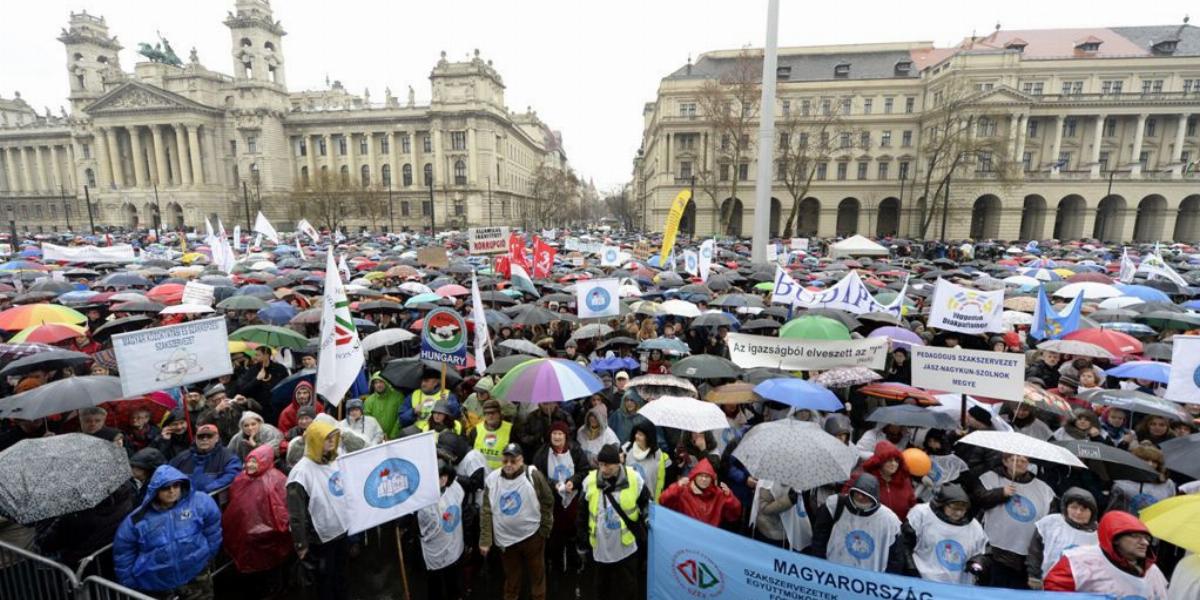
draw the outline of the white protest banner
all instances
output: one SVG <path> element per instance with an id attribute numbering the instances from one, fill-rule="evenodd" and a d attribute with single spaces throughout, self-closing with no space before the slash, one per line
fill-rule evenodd
<path id="1" fill-rule="evenodd" d="M 620 251 L 618 246 L 604 246 L 600 254 L 601 256 L 601 266 L 614 267 L 620 265 Z"/>
<path id="2" fill-rule="evenodd" d="M 790 242 L 790 246 L 793 251 L 807 251 L 809 244 L 809 238 L 791 238 Z"/>
<path id="3" fill-rule="evenodd" d="M 1176 335 L 1171 338 L 1173 343 L 1172 358 L 1169 380 L 1165 398 L 1177 402 L 1191 404 L 1200 404 L 1200 341 L 1200 336 L 1192 335 Z"/>
<path id="4" fill-rule="evenodd" d="M 261 211 L 259 211 L 254 225 L 254 231 L 262 235 L 264 235 L 269 239 L 278 244 L 280 241 L 279 235 L 277 231 Z"/>
<path id="5" fill-rule="evenodd" d="M 128 262 L 136 260 L 133 247 L 127 244 L 102 247 L 88 245 L 84 246 L 61 246 L 46 242 L 42 242 L 43 261 L 59 261 L 83 263 Z"/>
<path id="6" fill-rule="evenodd" d="M 928 325 L 935 328 L 969 334 L 977 334 L 1006 331 L 1002 319 L 1004 290 L 988 291 L 975 290 L 954 284 L 939 278 L 932 297 L 931 312 Z"/>
<path id="7" fill-rule="evenodd" d="M 791 304 L 797 307 L 810 309 L 821 308 L 841 310 L 854 314 L 862 314 L 870 312 L 884 312 L 900 317 L 902 306 L 903 292 L 891 304 L 885 305 L 876 301 L 856 271 L 852 271 L 835 285 L 822 291 L 810 291 L 803 288 L 781 268 L 777 267 L 771 303 Z"/>
<path id="8" fill-rule="evenodd" d="M 715 257 L 715 240 L 710 239 L 703 242 L 700 247 L 699 254 L 699 270 L 702 281 L 707 282 L 712 262 Z"/>
<path id="9" fill-rule="evenodd" d="M 184 287 L 181 304 L 211 306 L 214 299 L 214 286 L 193 281 L 189 281 Z"/>
<path id="10" fill-rule="evenodd" d="M 337 469 L 341 473 L 343 488 L 343 519 L 351 535 L 394 520 L 437 502 L 440 496 L 436 446 L 436 433 L 431 431 L 374 446 L 337 458 Z"/>
<path id="11" fill-rule="evenodd" d="M 790 305 L 795 303 L 798 294 L 803 288 L 785 270 L 777 266 L 772 294 L 771 303 L 776 304 L 786 304 Z"/>
<path id="12" fill-rule="evenodd" d="M 578 318 L 590 318 L 616 316 L 620 314 L 619 293 L 619 281 L 614 278 L 576 281 L 577 309 Z"/>
<path id="13" fill-rule="evenodd" d="M 573 237 L 567 237 L 564 241 L 564 248 L 568 251 L 580 251 L 580 239 Z"/>
<path id="14" fill-rule="evenodd" d="M 232 373 L 225 318 L 210 318 L 195 321 L 113 335 L 112 340 L 121 380 L 123 394 L 128 397 L 207 380 Z"/>
<path id="15" fill-rule="evenodd" d="M 699 260 L 697 252 L 692 250 L 683 250 L 684 270 L 690 275 L 695 276 L 699 276 Z"/>
<path id="16" fill-rule="evenodd" d="M 502 227 L 478 227 L 469 229 L 469 250 L 471 255 L 485 255 L 506 253 L 508 249 L 509 229 L 506 225 Z"/>
<path id="17" fill-rule="evenodd" d="M 727 337 L 731 360 L 741 368 L 767 367 L 791 371 L 798 370 L 820 370 L 846 366 L 860 366 L 878 370 L 883 370 L 888 349 L 887 338 L 870 338 L 859 340 L 811 340 L 791 339 L 736 333 L 729 333 Z"/>
<path id="18" fill-rule="evenodd" d="M 954 393 L 967 394 L 989 398 L 1016 401 L 1023 401 L 1026 362 L 1024 354 L 923 346 L 911 346 L 912 384 L 917 387 Z"/>

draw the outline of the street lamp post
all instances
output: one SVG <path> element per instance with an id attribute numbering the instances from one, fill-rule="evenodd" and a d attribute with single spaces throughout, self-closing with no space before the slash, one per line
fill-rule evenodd
<path id="1" fill-rule="evenodd" d="M 388 189 L 387 187 L 388 195 L 389 221 L 389 233 L 395 232 L 394 211 L 391 180 L 389 176 L 388 183 Z"/>
<path id="2" fill-rule="evenodd" d="M 430 218 L 431 228 L 430 235 L 435 237 L 436 231 L 436 221 L 435 223 L 436 207 L 434 201 L 434 183 L 432 173 L 428 179 L 429 201 Z"/>
<path id="3" fill-rule="evenodd" d="M 67 231 L 71 232 L 72 228 L 70 220 L 70 208 L 66 201 L 65 192 L 63 187 L 60 183 L 60 197 L 62 201 L 64 211 L 64 215 L 66 220 Z"/>
<path id="4" fill-rule="evenodd" d="M 91 233 L 94 235 L 96 231 L 92 206 L 90 202 L 90 195 L 89 188 L 86 184 L 84 187 L 85 197 L 85 202 L 87 209 Z"/>
<path id="5" fill-rule="evenodd" d="M 155 233 L 156 237 L 161 235 L 161 208 L 157 188 L 157 181 L 153 185 L 153 190 L 155 202 L 155 213 L 154 217 Z"/>
<path id="6" fill-rule="evenodd" d="M 243 192 L 244 210 L 248 229 L 253 227 L 252 223 L 250 219 L 250 211 L 248 193 L 248 186 L 244 180 L 242 183 Z"/>

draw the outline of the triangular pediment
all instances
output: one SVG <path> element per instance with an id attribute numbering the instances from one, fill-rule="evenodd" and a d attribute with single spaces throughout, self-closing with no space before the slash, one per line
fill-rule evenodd
<path id="1" fill-rule="evenodd" d="M 970 102 L 975 105 L 981 105 L 998 104 L 1002 105 L 1023 104 L 1029 104 L 1035 102 L 1036 98 L 1007 86 L 997 86 L 990 90 L 980 93 Z"/>
<path id="2" fill-rule="evenodd" d="M 118 113 L 141 112 L 203 112 L 208 113 L 219 112 L 216 108 L 207 106 L 175 93 L 136 81 L 131 81 L 123 84 L 101 97 L 84 110 L 90 115 L 95 116 Z"/>

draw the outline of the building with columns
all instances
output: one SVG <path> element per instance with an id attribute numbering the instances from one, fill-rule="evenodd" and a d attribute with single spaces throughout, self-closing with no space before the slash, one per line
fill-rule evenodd
<path id="1" fill-rule="evenodd" d="M 344 221 L 349 227 L 428 228 L 432 217 L 438 228 L 510 222 L 529 199 L 539 165 L 568 169 L 560 135 L 540 120 L 535 111 L 512 112 L 504 105 L 504 83 L 496 69 L 477 52 L 461 61 L 448 60 L 444 52 L 430 74 L 431 102 L 418 106 L 411 86 L 404 101 L 387 90 L 382 101 L 347 92 L 340 82 L 327 83 L 326 89 L 290 92 L 287 84 L 283 29 L 268 0 L 237 0 L 224 22 L 230 33 L 233 76 L 204 67 L 194 49 L 186 59 L 138 62 L 129 73 L 120 66 L 121 45 L 103 17 L 74 12 L 59 38 L 66 51 L 70 109 L 41 115 L 21 99 L 0 99 L 0 217 L 30 231 L 86 230 L 90 211 L 96 225 L 127 227 L 197 227 L 207 217 L 218 216 L 231 228 L 260 209 L 283 229 L 303 216 L 296 198 L 321 173 L 342 183 Z M 367 195 L 387 203 L 382 213 L 365 209 Z"/>
<path id="2" fill-rule="evenodd" d="M 944 49 L 927 42 L 779 48 L 775 115 L 778 123 L 790 115 L 818 122 L 831 105 L 838 114 L 832 152 L 816 168 L 814 181 L 799 205 L 796 235 L 825 237 L 851 234 L 919 236 L 931 125 L 950 82 L 968 87 L 966 102 L 978 120 L 971 135 L 999 136 L 1013 177 L 999 178 L 986 161 L 972 161 L 952 177 L 946 222 L 946 238 L 1059 239 L 1093 237 L 1113 241 L 1200 240 L 1200 132 L 1200 28 L 1184 25 L 1014 31 L 1001 30 Z M 733 215 L 724 233 L 749 236 L 753 224 L 755 150 L 739 165 L 721 165 L 712 123 L 697 106 L 705 82 L 729 76 L 743 51 L 714 51 L 705 54 L 661 80 L 656 100 L 645 105 L 642 145 L 635 159 L 630 192 L 648 229 L 660 229 L 673 199 L 699 171 L 743 179 L 736 197 L 707 198 L 699 189 L 684 218 L 684 229 L 707 235 L 720 228 L 719 207 L 728 202 Z M 794 202 L 784 184 L 777 180 L 772 191 L 770 231 L 779 236 Z M 924 237 L 939 237 L 940 218 Z"/>

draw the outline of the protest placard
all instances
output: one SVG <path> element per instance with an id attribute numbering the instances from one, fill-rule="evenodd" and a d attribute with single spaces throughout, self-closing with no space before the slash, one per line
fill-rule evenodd
<path id="1" fill-rule="evenodd" d="M 123 394 L 128 397 L 212 379 L 232 372 L 225 319 L 218 317 L 113 335 L 112 341 L 121 381 Z"/>
<path id="2" fill-rule="evenodd" d="M 395 440 L 341 456 L 337 460 L 338 471 L 342 474 L 343 501 L 344 505 L 343 519 L 351 535 L 394 520 L 437 502 L 439 497 L 436 435 L 433 431 Z M 452 525 L 461 525 L 461 518 L 457 515 Z"/>
<path id="3" fill-rule="evenodd" d="M 449 260 L 445 248 L 441 246 L 432 246 L 423 248 L 418 251 L 418 261 L 423 265 L 434 268 L 445 268 L 449 266 Z"/>
<path id="4" fill-rule="evenodd" d="M 472 255 L 488 255 L 505 253 L 508 249 L 509 228 L 505 226 L 500 227 L 481 227 L 469 229 L 469 250 Z"/>
<path id="5" fill-rule="evenodd" d="M 1023 400 L 1026 362 L 1024 354 L 923 346 L 912 346 L 912 384 L 917 387 L 948 392 L 974 395 L 989 398 L 1018 401 Z"/>
<path id="6" fill-rule="evenodd" d="M 181 301 L 182 304 L 211 306 L 214 299 L 214 286 L 193 281 L 190 281 L 185 285 Z"/>
<path id="7" fill-rule="evenodd" d="M 1007 329 L 1002 320 L 1004 294 L 1004 290 L 988 291 L 975 290 L 954 284 L 938 278 L 931 303 L 931 312 L 928 322 L 929 327 L 970 334 L 979 334 L 989 332 L 1001 332 Z"/>
<path id="8" fill-rule="evenodd" d="M 861 366 L 880 370 L 884 368 L 888 346 L 887 338 L 870 338 L 859 340 L 817 340 L 783 339 L 774 337 L 735 333 L 730 333 L 727 338 L 731 360 L 741 368 L 767 367 L 788 370 L 819 370 L 848 366 Z"/>
<path id="9" fill-rule="evenodd" d="M 129 262 L 136 260 L 132 246 L 127 244 L 102 247 L 88 245 L 82 246 L 61 246 L 46 242 L 42 242 L 43 261 L 60 261 L 82 263 Z"/>

